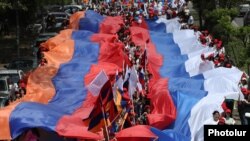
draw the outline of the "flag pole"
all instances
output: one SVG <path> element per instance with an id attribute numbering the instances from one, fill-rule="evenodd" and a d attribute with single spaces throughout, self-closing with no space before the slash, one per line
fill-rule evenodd
<path id="1" fill-rule="evenodd" d="M 128 115 L 128 112 L 126 112 L 126 113 L 123 118 L 123 119 L 120 130 L 122 130 L 126 119 Z"/>
<path id="2" fill-rule="evenodd" d="M 100 102 L 101 106 L 102 114 L 104 118 L 104 123 L 105 129 L 107 140 L 108 141 L 110 140 L 108 129 L 107 125 L 106 116 L 104 112 L 104 110 L 102 102 L 102 98 L 100 97 L 101 104 Z M 105 137 L 105 139 L 106 139 L 106 138 Z"/>
<path id="3" fill-rule="evenodd" d="M 117 121 L 117 118 L 121 115 L 122 111 L 119 115 L 118 113 L 115 118 L 111 121 L 110 125 L 112 125 L 113 124 L 116 119 Z"/>
<path id="4" fill-rule="evenodd" d="M 147 56 L 147 53 L 146 48 L 147 50 L 147 45 L 146 44 L 148 43 L 145 43 L 145 61 L 144 59 L 145 63 L 145 67 L 144 65 L 146 71 L 146 67 L 147 61 L 146 63 L 147 58 L 146 60 Z"/>
<path id="5" fill-rule="evenodd" d="M 125 70 L 124 72 L 125 68 L 125 62 L 123 58 L 123 64 L 122 68 L 123 66 L 122 71 L 123 73 L 122 74 L 123 79 L 125 75 Z"/>
<path id="6" fill-rule="evenodd" d="M 124 77 L 125 73 L 124 69 L 125 67 L 124 59 L 125 55 L 124 56 L 125 52 L 125 45 L 123 48 L 123 58 L 122 71 L 122 77 Z"/>
<path id="7" fill-rule="evenodd" d="M 126 54 L 125 53 L 126 50 L 124 45 L 123 52 L 123 69 L 122 67 L 123 75 L 124 78 L 125 74 L 125 60 L 124 59 Z"/>
<path id="8" fill-rule="evenodd" d="M 145 48 L 144 46 L 145 50 L 145 55 L 144 64 L 145 62 L 144 66 L 144 70 L 147 77 L 149 80 L 149 73 L 146 66 L 147 66 L 147 41 L 145 44 Z M 147 81 L 144 85 L 144 88 L 147 87 L 147 91 L 149 91 L 148 84 L 148 83 Z M 145 76 L 144 79 L 145 81 Z M 146 93 L 147 93 L 147 92 L 146 91 Z"/>

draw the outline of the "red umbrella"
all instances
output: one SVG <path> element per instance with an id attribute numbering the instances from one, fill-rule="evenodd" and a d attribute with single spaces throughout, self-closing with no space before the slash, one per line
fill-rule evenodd
<path id="1" fill-rule="evenodd" d="M 152 127 L 145 125 L 139 125 L 135 126 L 122 130 L 115 135 L 116 139 L 118 139 L 118 141 L 128 141 L 126 140 L 133 141 L 139 141 L 137 140 L 144 141 L 148 141 L 152 139 L 153 138 L 155 138 L 156 140 L 157 136 L 153 133 L 152 133 L 150 129 Z"/>
<path id="2" fill-rule="evenodd" d="M 80 118 L 72 117 L 65 116 L 65 117 L 60 120 L 60 124 L 57 125 L 56 130 L 58 134 L 62 136 L 76 138 L 81 139 L 85 139 L 100 140 L 104 138 L 102 135 L 98 134 L 88 131 L 88 127 L 85 126 Z"/>

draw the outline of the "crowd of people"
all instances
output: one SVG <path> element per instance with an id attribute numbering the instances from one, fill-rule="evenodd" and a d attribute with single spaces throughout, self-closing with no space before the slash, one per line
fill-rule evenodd
<path id="1" fill-rule="evenodd" d="M 151 75 L 147 68 L 147 58 L 146 51 L 144 46 L 136 45 L 131 39 L 131 35 L 129 29 L 129 28 L 132 24 L 132 22 L 136 22 L 136 17 L 126 13 L 123 17 L 124 23 L 125 23 L 117 33 L 119 41 L 123 43 L 124 45 L 124 53 L 128 58 L 130 62 L 129 63 L 132 67 L 127 69 L 122 72 L 124 80 L 123 89 L 123 98 L 127 103 L 125 110 L 124 109 L 125 115 L 123 112 L 116 121 L 116 126 L 118 130 L 115 130 L 116 132 L 122 129 L 122 127 L 126 128 L 131 126 L 143 124 L 147 124 L 146 116 L 150 113 L 150 102 L 148 98 L 147 97 L 148 91 L 149 93 L 148 85 L 150 78 Z M 140 86 L 137 86 L 136 90 L 132 94 L 128 91 L 129 89 L 128 80 L 129 82 L 129 73 L 131 73 L 133 66 L 136 73 L 138 77 L 139 75 L 139 82 L 138 82 Z M 138 14 L 134 15 L 138 16 Z"/>
<path id="2" fill-rule="evenodd" d="M 221 113 L 219 111 L 215 111 L 212 113 L 213 117 L 210 122 L 206 121 L 210 124 L 217 125 L 235 125 L 235 121 L 232 117 L 232 113 L 230 109 L 227 109 L 225 112 Z"/>
<path id="3" fill-rule="evenodd" d="M 201 32 L 197 31 L 196 33 L 201 44 L 205 47 L 209 46 L 211 53 L 207 54 L 201 54 L 201 56 L 202 60 L 207 61 L 212 61 L 214 63 L 214 67 L 222 67 L 231 68 L 233 66 L 233 62 L 228 55 L 226 55 L 225 49 L 223 45 L 223 42 L 219 39 L 214 39 L 210 33 L 206 30 Z"/>
<path id="4" fill-rule="evenodd" d="M 102 2 L 98 4 L 92 4 L 87 7 L 87 9 L 91 9 L 105 16 L 122 16 L 123 18 L 124 24 L 117 33 L 119 41 L 117 42 L 122 42 L 124 46 L 124 53 L 128 56 L 130 63 L 130 69 L 124 69 L 121 73 L 119 77 L 122 77 L 124 82 L 123 89 L 119 91 L 124 94 L 122 98 L 126 103 L 124 110 L 110 124 L 109 131 L 111 134 L 119 131 L 124 128 L 130 127 L 136 125 L 143 125 L 148 124 L 147 118 L 147 114 L 150 114 L 151 110 L 150 105 L 150 101 L 147 95 L 149 92 L 148 84 L 152 75 L 147 68 L 147 54 L 144 46 L 136 45 L 131 39 L 131 35 L 129 29 L 134 23 L 141 24 L 144 19 L 156 19 L 160 16 L 169 19 L 179 17 L 182 29 L 194 29 L 198 41 L 205 47 L 209 47 L 209 50 L 213 53 L 207 54 L 201 54 L 201 59 L 204 61 L 211 61 L 214 63 L 214 67 L 223 67 L 230 68 L 233 66 L 233 62 L 226 53 L 222 40 L 213 38 L 212 34 L 206 30 L 202 31 L 199 31 L 197 26 L 194 26 L 194 20 L 187 7 L 187 2 L 180 0 L 175 3 L 165 3 L 159 2 L 133 3 L 135 4 L 128 3 L 112 2 L 108 3 Z M 246 107 L 250 105 L 250 92 L 248 89 L 248 76 L 244 73 L 239 86 L 245 97 L 243 101 L 238 101 L 239 116 L 242 124 L 249 124 L 249 118 L 246 118 L 247 108 Z M 226 101 L 223 114 L 216 111 L 213 114 L 214 123 L 221 125 L 233 125 L 236 123 L 232 115 L 233 108 L 231 103 Z M 137 75 L 139 76 L 140 84 L 131 96 L 128 85 L 126 85 L 126 74 L 131 72 L 133 67 L 136 71 Z M 40 67 L 46 65 L 47 61 L 41 54 L 41 60 Z M 49 51 L 41 47 L 39 52 Z M 23 95 L 22 91 L 19 92 Z"/>
<path id="5" fill-rule="evenodd" d="M 141 25 L 144 19 L 156 19 L 160 16 L 164 17 L 167 19 L 175 18 L 178 16 L 183 29 L 190 28 L 192 27 L 194 22 L 192 17 L 189 12 L 186 3 L 181 3 L 184 1 L 180 1 L 175 5 L 167 3 L 158 2 L 142 3 L 135 3 L 131 5 L 124 5 L 120 3 L 100 3 L 100 5 L 91 4 L 90 9 L 94 10 L 102 15 L 107 16 L 122 16 L 123 18 L 124 24 L 117 33 L 119 41 L 117 42 L 122 42 L 124 46 L 124 52 L 128 58 L 131 64 L 129 69 L 124 69 L 121 76 L 124 82 L 123 86 L 122 95 L 123 99 L 126 103 L 126 106 L 116 119 L 109 124 L 109 131 L 111 138 L 114 133 L 126 128 L 137 125 L 148 125 L 147 114 L 151 113 L 150 100 L 148 97 L 150 90 L 148 85 L 152 75 L 148 69 L 147 58 L 147 53 L 145 45 L 138 45 L 134 43 L 131 39 L 131 34 L 129 28 L 134 25 Z M 130 73 L 130 76 L 134 67 L 136 73 L 139 78 L 139 86 L 137 85 L 136 89 L 132 94 L 132 98 L 131 96 L 128 85 L 126 85 L 127 79 L 125 74 Z"/>
<path id="6" fill-rule="evenodd" d="M 215 111 L 213 112 L 213 116 L 212 120 L 208 121 L 207 120 L 207 124 L 220 125 L 236 125 L 236 121 L 233 116 L 232 114 L 232 110 L 230 108 L 226 107 L 224 107 L 225 110 L 221 113 L 219 111 Z M 245 110 L 245 109 L 241 107 L 239 107 L 244 105 L 246 106 L 247 104 L 249 108 L 250 104 L 250 97 L 249 94 L 246 98 L 241 101 L 238 101 L 238 105 L 239 115 L 241 123 L 241 125 L 249 125 L 250 121 L 249 110 Z M 249 113 L 247 114 L 245 114 L 245 113 Z M 226 102 L 225 105 L 226 106 Z"/>
<path id="7" fill-rule="evenodd" d="M 121 1 L 106 2 L 94 3 L 83 6 L 87 9 L 93 10 L 101 14 L 101 15 L 112 16 L 120 16 L 125 14 L 128 12 L 133 16 L 135 16 L 136 12 L 138 12 L 146 19 L 157 19 L 159 15 L 160 16 L 164 16 L 168 19 L 174 18 L 181 15 L 185 14 L 184 22 L 189 19 L 193 18 L 190 14 L 187 4 L 188 0 L 176 0 L 175 2 L 165 1 L 150 1 L 152 2 L 145 1 L 147 2 L 139 1 L 133 3 L 128 1 L 119 2 Z M 194 23 L 190 22 L 188 23 L 192 24 Z M 187 17 L 189 18 L 187 20 L 186 16 Z"/>
<path id="8" fill-rule="evenodd" d="M 226 53 L 223 44 L 222 40 L 213 38 L 212 34 L 206 30 L 202 31 L 199 31 L 197 26 L 194 26 L 194 20 L 187 7 L 187 2 L 180 0 L 175 3 L 168 3 L 156 2 L 144 3 L 140 2 L 132 4 L 130 3 L 112 2 L 108 3 L 104 2 L 101 2 L 97 4 L 93 3 L 87 6 L 87 8 L 95 11 L 105 16 L 122 16 L 125 24 L 120 29 L 117 34 L 120 42 L 124 43 L 124 50 L 132 64 L 137 69 L 138 75 L 143 72 L 148 79 L 151 74 L 145 67 L 143 68 L 141 67 L 143 62 L 142 57 L 144 53 L 144 47 L 138 46 L 134 44 L 131 40 L 130 36 L 129 27 L 134 23 L 142 24 L 142 19 L 156 19 L 160 16 L 169 19 L 174 18 L 178 16 L 180 20 L 182 30 L 183 29 L 194 29 L 196 35 L 198 40 L 202 46 L 207 47 L 213 52 L 209 54 L 201 54 L 201 59 L 204 61 L 211 61 L 214 63 L 214 67 L 223 67 L 230 68 L 233 66 L 233 62 L 230 58 Z M 143 107 L 149 107 L 147 105 L 141 106 L 141 108 L 138 108 L 137 103 L 134 103 L 133 109 L 131 113 L 144 113 L 144 111 L 149 111 Z M 140 103 L 145 103 L 143 98 L 141 92 L 137 92 L 133 97 L 133 101 Z M 41 61 L 40 66 L 46 65 L 46 59 L 41 57 Z M 247 88 L 243 87 L 242 90 L 243 93 L 249 93 Z M 141 86 L 148 92 L 147 83 Z M 138 123 L 147 123 L 144 121 L 138 121 L 132 120 L 133 122 Z M 48 50 L 44 50 L 41 46 L 41 53 Z M 246 80 L 241 81 L 247 85 Z M 139 117 L 144 114 L 136 115 L 134 116 Z M 138 109 L 144 109 L 146 110 L 138 111 Z M 135 119 L 145 119 L 144 117 Z M 247 79 L 244 76 L 243 79 Z"/>
<path id="9" fill-rule="evenodd" d="M 248 82 L 249 76 L 244 73 L 241 78 L 241 80 L 239 84 L 239 86 L 243 95 L 244 95 L 244 99 L 242 100 L 239 99 L 237 104 L 238 108 L 239 115 L 240 119 L 242 125 L 250 125 L 250 93 L 248 85 Z M 231 107 L 230 109 L 232 109 Z"/>
<path id="10" fill-rule="evenodd" d="M 26 81 L 25 79 L 27 78 L 22 78 L 24 79 L 19 80 L 17 85 L 13 85 L 10 87 L 13 87 L 14 93 L 10 96 L 9 97 L 5 104 L 5 106 L 7 106 L 13 102 L 14 102 L 22 98 L 26 93 Z"/>

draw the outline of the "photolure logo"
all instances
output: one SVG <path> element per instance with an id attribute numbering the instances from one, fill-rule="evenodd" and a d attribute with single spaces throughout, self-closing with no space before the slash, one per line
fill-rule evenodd
<path id="1" fill-rule="evenodd" d="M 246 132 L 248 131 L 239 131 L 236 129 L 233 130 L 235 131 L 229 131 L 228 129 L 225 131 L 219 131 L 216 129 L 208 129 L 208 136 L 246 136 Z"/>
<path id="2" fill-rule="evenodd" d="M 250 137 L 250 126 L 244 125 L 204 125 L 204 141 L 214 141 L 216 139 L 228 139 L 233 140 L 240 139 L 240 141 L 248 141 Z"/>

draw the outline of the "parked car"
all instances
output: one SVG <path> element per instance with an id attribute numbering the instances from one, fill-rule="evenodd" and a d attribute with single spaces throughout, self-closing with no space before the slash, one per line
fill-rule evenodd
<path id="1" fill-rule="evenodd" d="M 69 18 L 69 14 L 68 14 L 64 12 L 52 12 L 48 13 L 48 16 L 55 16 L 56 19 L 60 19 L 61 18 L 65 19 Z"/>
<path id="2" fill-rule="evenodd" d="M 47 5 L 49 6 L 45 6 L 43 7 L 45 11 L 52 12 L 57 12 L 61 11 L 62 7 L 61 5 Z"/>
<path id="3" fill-rule="evenodd" d="M 41 32 L 43 28 L 42 23 L 42 21 L 37 22 L 32 24 L 30 24 L 26 27 L 26 31 L 27 31 L 33 34 L 33 35 L 37 35 L 37 34 L 41 33 Z"/>
<path id="4" fill-rule="evenodd" d="M 8 98 L 9 97 L 1 96 L 0 97 L 0 108 L 7 106 Z M 0 79 L 0 81 L 1 81 L 1 80 Z"/>
<path id="5" fill-rule="evenodd" d="M 250 5 L 248 4 L 243 4 L 239 5 L 239 8 L 240 16 L 244 16 L 250 9 Z"/>
<path id="6" fill-rule="evenodd" d="M 243 25 L 245 26 L 249 26 L 250 24 L 250 11 L 248 11 L 245 15 L 243 19 Z"/>
<path id="7" fill-rule="evenodd" d="M 43 33 L 39 34 L 40 35 L 36 38 L 39 39 L 46 39 L 46 40 L 57 35 L 59 33 L 53 32 L 47 32 Z"/>
<path id="8" fill-rule="evenodd" d="M 75 13 L 76 12 L 84 10 L 82 9 L 84 8 L 80 5 L 66 5 L 64 6 L 62 11 L 63 11 L 68 14 L 71 15 Z"/>
<path id="9" fill-rule="evenodd" d="M 48 13 L 48 14 L 46 18 L 47 31 L 52 32 L 58 32 L 64 28 L 65 27 L 66 27 L 69 22 L 69 19 L 70 15 L 64 12 L 52 12 Z"/>
<path id="10" fill-rule="evenodd" d="M 35 57 L 21 57 L 23 58 L 18 58 L 14 59 L 7 65 L 4 67 L 8 69 L 21 70 L 26 73 L 27 72 L 32 70 L 36 68 L 38 65 L 37 61 Z"/>
<path id="11" fill-rule="evenodd" d="M 10 78 L 11 82 L 18 84 L 18 81 L 24 77 L 24 72 L 21 70 L 11 70 L 5 69 L 7 70 L 2 69 L 1 71 L 0 69 L 0 77 L 4 77 L 8 76 Z"/>
<path id="12" fill-rule="evenodd" d="M 13 99 L 15 99 L 16 98 L 15 93 L 15 87 L 14 89 L 13 84 L 8 76 L 4 76 L 6 77 L 0 77 L 0 107 L 2 107 L 6 106 L 7 103 L 10 98 Z"/>

